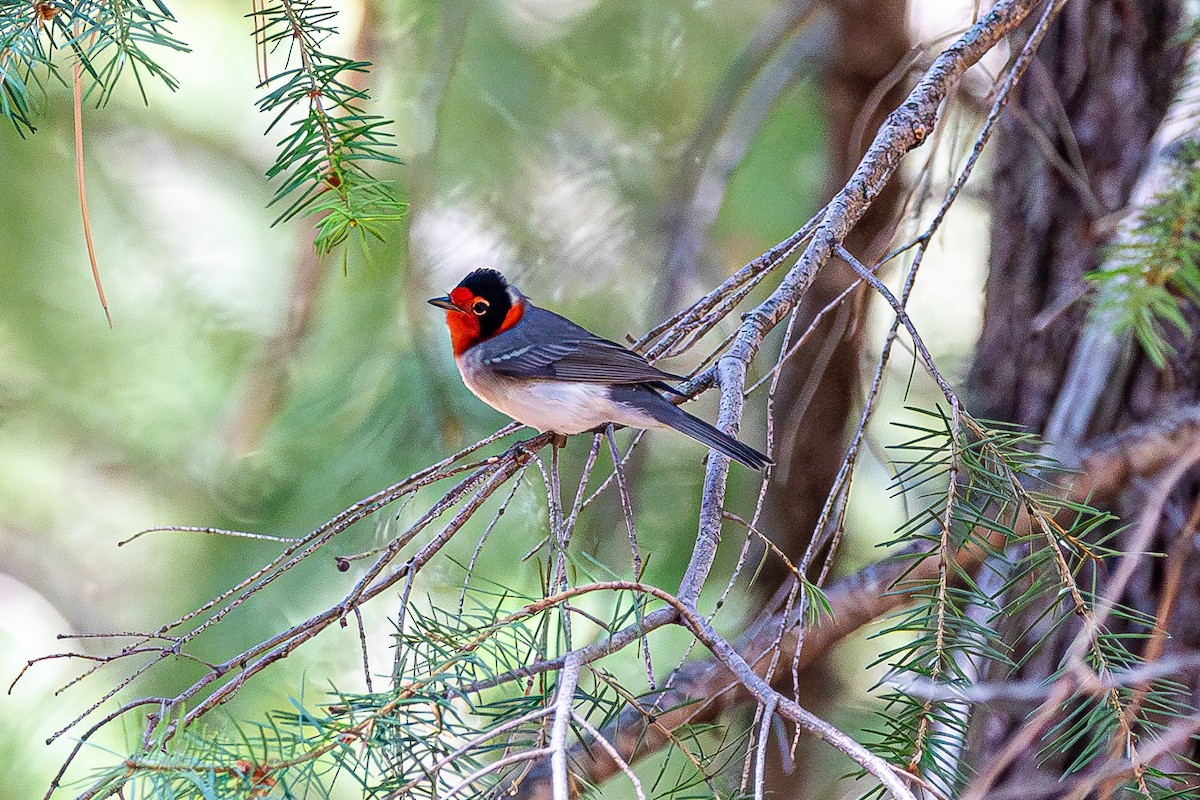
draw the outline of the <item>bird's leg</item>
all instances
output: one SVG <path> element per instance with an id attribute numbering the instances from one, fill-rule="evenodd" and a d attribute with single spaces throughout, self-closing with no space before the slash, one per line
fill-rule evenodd
<path id="1" fill-rule="evenodd" d="M 557 433 L 552 433 L 552 437 L 551 442 L 553 447 L 557 449 L 565 448 L 567 444 L 567 437 L 565 434 Z"/>
<path id="2" fill-rule="evenodd" d="M 588 430 L 589 433 L 604 434 L 610 430 L 618 430 L 623 429 L 627 426 L 611 422 L 607 422 Z"/>

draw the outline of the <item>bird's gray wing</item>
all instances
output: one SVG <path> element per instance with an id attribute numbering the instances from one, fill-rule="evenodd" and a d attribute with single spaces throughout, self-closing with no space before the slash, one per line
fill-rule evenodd
<path id="1" fill-rule="evenodd" d="M 482 364 L 507 376 L 621 384 L 657 383 L 662 381 L 682 380 L 681 376 L 665 372 L 648 363 L 643 357 L 612 341 L 604 339 L 552 312 L 529 305 L 520 324 L 478 345 Z"/>

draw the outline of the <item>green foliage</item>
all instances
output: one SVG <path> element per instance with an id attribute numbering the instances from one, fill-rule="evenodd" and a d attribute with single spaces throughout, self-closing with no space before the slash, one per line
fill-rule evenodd
<path id="1" fill-rule="evenodd" d="M 520 603 L 507 591 L 489 595 L 473 591 L 474 609 L 441 608 L 432 600 L 424 611 L 413 603 L 406 608 L 403 632 L 397 633 L 395 659 L 386 691 L 353 694 L 334 693 L 320 708 L 292 699 L 292 710 L 269 712 L 264 721 L 241 725 L 234 735 L 199 725 L 176 734 L 162 749 L 152 747 L 116 762 L 108 772 L 90 775 L 86 784 L 101 797 L 121 791 L 125 797 L 213 800 L 217 798 L 273 796 L 323 798 L 334 796 L 337 781 L 352 783 L 363 796 L 443 797 L 478 798 L 492 796 L 498 787 L 523 772 L 530 762 L 518 760 L 505 769 L 488 769 L 501 757 L 544 749 L 557 688 L 557 673 L 551 670 L 513 684 L 505 679 L 533 662 L 559 655 L 565 650 L 561 639 L 563 607 L 526 598 Z M 654 786 L 654 797 L 686 797 L 699 785 L 715 786 L 716 776 L 743 753 L 745 740 L 713 727 L 697 725 L 676 731 L 676 744 Z M 611 723 L 622 708 L 638 699 L 605 670 L 595 666 L 583 669 L 574 697 L 574 711 L 597 728 Z M 638 611 L 635 596 L 616 595 L 606 634 L 632 624 Z M 574 737 L 584 739 L 588 732 L 573 722 Z"/>
<path id="2" fill-rule="evenodd" d="M 1073 681 L 1083 665 L 1113 688 L 1074 692 L 1055 712 L 1054 722 L 1035 743 L 1041 760 L 1058 762 L 1065 777 L 1100 763 L 1112 752 L 1129 752 L 1150 744 L 1171 720 L 1194 713 L 1179 685 L 1160 680 L 1145 685 L 1142 699 L 1133 704 L 1134 690 L 1118 683 L 1123 672 L 1141 663 L 1133 647 L 1152 630 L 1154 621 L 1123 605 L 1114 605 L 1103 620 L 1096 610 L 1108 601 L 1096 593 L 1121 552 L 1108 544 L 1119 531 L 1111 514 L 1064 499 L 1054 483 L 1066 473 L 1062 466 L 1039 455 L 1036 437 L 992 422 L 989 428 L 969 420 L 957 426 L 943 415 L 924 413 L 931 421 L 903 425 L 915 435 L 896 447 L 900 457 L 895 485 L 921 508 L 899 531 L 895 544 L 924 540 L 929 544 L 912 557 L 910 570 L 929 559 L 938 560 L 937 578 L 917 582 L 914 605 L 897 614 L 880 635 L 902 641 L 879 656 L 890 669 L 876 736 L 878 751 L 894 763 L 919 775 L 949 796 L 956 796 L 972 776 L 964 771 L 960 750 L 966 746 L 972 706 L 957 696 L 968 696 L 983 676 L 1000 688 L 1004 681 L 1021 679 L 1023 666 L 1048 648 L 1066 646 L 1057 670 L 1043 682 L 1047 699 L 1057 680 Z M 1157 774 L 1146 781 L 1146 792 L 1131 778 L 1130 787 L 1138 796 L 1168 797 L 1194 776 Z M 983 572 L 973 576 L 951 554 L 966 545 L 987 555 Z M 909 591 L 914 582 L 903 577 L 897 585 Z"/>
<path id="3" fill-rule="evenodd" d="M 172 90 L 177 86 L 174 78 L 156 62 L 151 53 L 156 47 L 186 52 L 187 46 L 169 33 L 169 25 L 176 21 L 167 6 L 158 0 L 148 4 L 139 0 L 120 0 L 116 2 L 97 0 L 60 1 L 0 0 L 0 113 L 11 122 L 22 136 L 35 130 L 31 114 L 33 87 L 42 85 L 38 70 L 59 78 L 53 58 L 56 51 L 67 50 L 91 80 L 89 91 L 99 107 L 109 101 L 127 66 L 133 75 L 144 101 L 143 74 L 160 80 Z"/>
<path id="4" fill-rule="evenodd" d="M 267 132 L 290 119 L 290 130 L 280 142 L 280 154 L 267 174 L 269 178 L 281 178 L 273 203 L 291 199 L 276 221 L 286 221 L 305 211 L 319 217 L 316 250 L 323 255 L 344 242 L 354 230 L 382 239 L 381 224 L 398 219 L 404 206 L 387 183 L 374 179 L 367 169 L 367 163 L 398 164 L 399 160 L 387 153 L 390 120 L 363 112 L 368 92 L 353 85 L 371 64 L 328 53 L 322 46 L 337 30 L 332 24 L 337 12 L 333 8 L 308 0 L 283 0 L 255 12 L 257 38 L 265 52 L 285 51 L 288 59 L 284 69 L 265 78 L 262 85 L 270 91 L 259 101 L 260 110 L 274 115 Z M 291 119 L 299 108 L 304 114 L 298 119 Z"/>
<path id="5" fill-rule="evenodd" d="M 305 213 L 318 220 L 314 248 L 324 256 L 354 234 L 382 239 L 385 225 L 398 219 L 405 206 L 391 185 L 372 176 L 369 165 L 396 164 L 400 161 L 388 153 L 390 120 L 363 111 L 369 93 L 356 86 L 371 64 L 330 53 L 322 47 L 335 32 L 336 9 L 308 0 L 282 0 L 254 12 L 264 94 L 258 107 L 272 116 L 267 132 L 281 125 L 289 130 L 280 141 L 278 156 L 266 177 L 279 180 L 273 203 L 287 202 L 276 223 Z M 187 46 L 169 32 L 175 18 L 160 0 L 53 2 L 0 0 L 0 111 L 22 136 L 34 132 L 33 91 L 49 76 L 65 84 L 54 56 L 64 49 L 86 77 L 88 95 L 101 107 L 112 97 L 128 67 L 144 103 L 147 99 L 144 77 L 155 78 L 174 91 L 178 83 L 155 58 L 155 50 L 188 51 Z M 272 54 L 284 54 L 282 69 L 272 72 Z"/>
<path id="6" fill-rule="evenodd" d="M 1111 249 L 1105 267 L 1088 274 L 1088 280 L 1098 289 L 1092 313 L 1110 321 L 1116 333 L 1131 331 L 1148 356 L 1161 370 L 1173 349 L 1164 336 L 1163 327 L 1172 326 L 1185 336 L 1190 336 L 1190 327 L 1181 310 L 1180 302 L 1200 303 L 1200 170 L 1195 168 L 1200 159 L 1200 143 L 1188 142 L 1173 153 L 1174 187 L 1159 194 L 1143 212 L 1131 234 Z"/>

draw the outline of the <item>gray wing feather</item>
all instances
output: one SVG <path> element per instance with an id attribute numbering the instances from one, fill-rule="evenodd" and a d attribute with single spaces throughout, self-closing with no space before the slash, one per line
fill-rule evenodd
<path id="1" fill-rule="evenodd" d="M 482 363 L 499 373 L 510 376 L 621 384 L 632 384 L 683 379 L 679 376 L 661 370 L 648 363 L 643 357 L 612 341 L 604 339 L 552 312 L 529 305 L 521 324 L 478 345 Z M 530 333 L 536 331 L 536 340 Z"/>

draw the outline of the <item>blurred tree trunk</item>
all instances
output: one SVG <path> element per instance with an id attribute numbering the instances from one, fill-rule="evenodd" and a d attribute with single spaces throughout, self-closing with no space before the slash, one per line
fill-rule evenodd
<path id="1" fill-rule="evenodd" d="M 968 405 L 977 416 L 1012 421 L 1042 432 L 1069 380 L 1068 366 L 1087 314 L 1083 275 L 1098 266 L 1118 215 L 1149 158 L 1149 144 L 1173 96 L 1180 68 L 1182 0 L 1099 0 L 1068 4 L 1048 34 L 996 133 L 990 277 L 987 284 L 984 326 L 970 381 L 973 396 Z M 1151 549 L 1180 557 L 1153 560 L 1120 600 L 1153 620 L 1165 598 L 1176 603 L 1173 615 L 1158 621 L 1171 635 L 1167 650 L 1195 651 L 1200 627 L 1200 564 L 1190 535 L 1179 539 L 1181 523 L 1193 513 L 1197 487 L 1195 472 L 1177 486 Z M 1127 364 L 1094 363 L 1087 368 L 1105 371 L 1107 394 L 1086 432 L 1092 437 L 1123 428 L 1129 421 L 1152 419 L 1180 401 L 1194 402 L 1199 388 L 1196 343 L 1178 338 L 1173 363 L 1161 373 L 1142 355 L 1126 348 Z M 981 710 L 972 720 L 974 766 L 984 768 L 1023 721 L 1028 708 Z M 1062 763 L 1041 763 L 1034 747 L 1002 775 L 1000 789 L 1015 792 L 1053 791 L 1061 777 Z M 1056 634 L 1060 638 L 1022 668 L 1025 678 L 1045 678 L 1055 669 L 1072 632 L 1064 625 Z M 1138 520 L 1145 487 L 1129 486 L 1117 512 L 1133 524 Z M 1025 652 L 1020 636 L 1037 636 L 1017 629 L 1009 642 L 1018 656 Z M 1195 674 L 1185 678 L 1195 694 Z"/>
<path id="2" fill-rule="evenodd" d="M 861 288 L 821 320 L 812 338 L 782 368 L 776 401 L 775 458 L 777 464 L 768 490 L 765 513 L 774 542 L 796 563 L 806 550 L 843 459 L 850 420 L 858 405 L 863 320 L 867 295 Z M 905 77 L 891 74 L 910 52 L 907 24 L 907 3 L 890 0 L 847 0 L 831 4 L 835 19 L 835 37 L 827 51 L 824 76 L 825 101 L 829 132 L 829 192 L 839 189 L 850 176 L 886 115 L 901 103 L 909 87 Z M 886 250 L 907 191 L 903 180 L 896 176 L 845 242 L 849 250 L 871 263 Z M 818 274 L 817 279 L 796 311 L 795 336 L 804 332 L 817 314 L 854 282 L 854 273 L 842 260 L 831 260 Z M 780 797 L 804 798 L 795 765 L 786 765 L 778 750 L 773 752 L 766 775 L 768 792 Z M 818 677 L 824 666 L 814 665 L 801 680 L 805 687 L 804 704 L 822 713 L 837 694 L 836 681 Z M 780 558 L 765 559 L 758 587 L 769 597 L 788 574 Z M 822 743 L 802 737 L 794 757 L 796 765 L 820 758 Z"/>
<path id="3" fill-rule="evenodd" d="M 810 340 L 783 367 L 776 401 L 775 458 L 777 465 L 768 491 L 766 513 L 773 540 L 795 562 L 806 549 L 846 449 L 831 442 L 831 437 L 845 442 L 850 414 L 857 405 L 865 293 L 860 290 L 834 312 L 826 315 Z M 840 188 L 850 176 L 886 115 L 902 101 L 908 89 L 905 79 L 895 79 L 889 88 L 886 83 L 910 51 L 907 29 L 907 3 L 888 0 L 843 0 L 831 4 L 835 19 L 835 38 L 827 50 L 824 79 L 829 136 L 829 190 Z M 885 251 L 907 189 L 899 176 L 893 179 L 846 242 L 848 248 L 868 264 Z M 852 270 L 839 260 L 831 260 L 821 271 L 797 311 L 796 336 L 806 330 L 817 314 L 855 279 Z M 764 563 L 760 590 L 769 596 L 784 578 L 786 568 L 779 559 L 771 558 Z"/>

